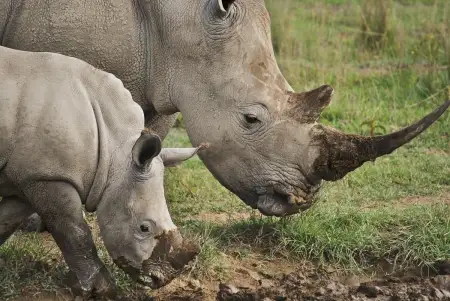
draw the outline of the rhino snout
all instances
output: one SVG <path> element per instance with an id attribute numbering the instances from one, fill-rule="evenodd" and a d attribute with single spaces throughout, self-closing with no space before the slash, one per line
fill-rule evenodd
<path id="1" fill-rule="evenodd" d="M 123 257 L 113 261 L 136 281 L 141 284 L 149 287 L 155 289 L 162 287 L 168 284 L 183 272 L 188 264 L 200 253 L 200 247 L 197 243 L 184 241 L 178 229 L 165 232 L 156 237 L 157 242 L 153 250 L 151 257 L 143 262 L 141 267 L 135 267 Z"/>
<path id="2" fill-rule="evenodd" d="M 185 269 L 188 264 L 193 261 L 200 251 L 200 246 L 196 243 L 183 240 L 178 230 L 174 230 L 164 233 L 158 237 L 157 236 L 158 242 L 150 258 L 143 263 L 143 274 L 136 281 L 154 288 L 159 288 L 168 284 L 176 277 L 180 275 Z"/>

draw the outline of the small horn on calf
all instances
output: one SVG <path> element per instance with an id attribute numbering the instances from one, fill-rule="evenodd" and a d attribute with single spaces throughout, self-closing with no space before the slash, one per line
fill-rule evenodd
<path id="1" fill-rule="evenodd" d="M 425 130 L 439 118 L 447 109 L 450 105 L 450 100 L 448 100 L 425 117 L 414 124 L 396 132 L 387 135 L 371 137 L 343 133 L 326 126 L 318 125 L 315 130 L 314 140 L 321 148 L 320 154 L 314 165 L 314 169 L 319 177 L 324 180 L 333 181 L 343 178 L 348 173 L 356 169 L 368 161 L 373 161 L 378 157 L 389 154 L 401 146 L 409 142 Z"/>

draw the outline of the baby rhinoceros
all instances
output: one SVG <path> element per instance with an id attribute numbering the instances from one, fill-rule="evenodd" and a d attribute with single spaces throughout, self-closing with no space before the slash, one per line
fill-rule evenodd
<path id="1" fill-rule="evenodd" d="M 82 207 L 91 212 L 96 212 L 102 238 L 109 253 L 116 263 L 136 280 L 150 287 L 157 288 L 169 283 L 199 251 L 195 244 L 185 244 L 170 217 L 165 198 L 163 184 L 164 166 L 172 166 L 191 157 L 208 145 L 202 145 L 196 148 L 162 149 L 160 138 L 144 128 L 144 115 L 141 107 L 133 101 L 130 93 L 114 75 L 101 71 L 78 59 L 53 53 L 26 52 L 0 47 L 0 198 L 0 247 L 28 216 L 35 213 L 40 215 L 61 250 L 70 270 L 71 278 L 75 280 L 72 290 L 78 295 L 89 296 L 94 293 L 105 296 L 115 296 L 115 285 L 104 265 L 99 258 L 88 226 L 83 218 Z"/>

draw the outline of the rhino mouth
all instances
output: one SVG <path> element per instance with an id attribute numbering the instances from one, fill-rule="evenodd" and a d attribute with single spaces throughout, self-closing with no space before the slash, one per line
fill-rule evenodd
<path id="1" fill-rule="evenodd" d="M 196 243 L 192 241 L 183 241 L 183 243 L 169 252 L 153 252 L 152 256 L 143 262 L 141 267 L 137 268 L 129 261 L 123 257 L 114 260 L 115 264 L 119 266 L 123 270 L 135 281 L 140 284 L 151 288 L 152 289 L 157 289 L 167 285 L 173 280 L 189 268 L 190 264 L 192 264 L 200 251 L 200 246 Z"/>
<path id="2" fill-rule="evenodd" d="M 257 208 L 263 215 L 281 217 L 295 214 L 308 209 L 313 205 L 316 192 L 319 190 L 319 187 L 315 187 L 306 193 L 302 191 L 299 194 L 299 190 L 295 193 L 284 187 L 270 186 L 269 188 L 259 189 L 258 193 Z"/>

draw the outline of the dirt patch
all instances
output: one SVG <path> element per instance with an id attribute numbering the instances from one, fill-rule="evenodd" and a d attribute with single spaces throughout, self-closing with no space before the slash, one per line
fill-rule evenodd
<path id="1" fill-rule="evenodd" d="M 233 213 L 224 213 L 208 212 L 204 212 L 199 214 L 192 217 L 192 219 L 206 222 L 220 224 L 224 224 L 231 221 L 236 221 L 248 219 L 251 215 L 250 213 L 239 212 Z"/>
<path id="2" fill-rule="evenodd" d="M 226 301 L 230 300 L 241 301 L 297 300 L 320 301 L 374 300 L 379 301 L 417 301 L 450 300 L 450 264 L 443 262 L 438 265 L 435 273 L 429 277 L 421 276 L 415 272 L 398 272 L 393 276 L 373 277 L 350 274 L 345 274 L 341 271 L 328 267 L 318 267 L 309 262 L 294 262 L 283 258 L 267 259 L 262 255 L 253 254 L 244 258 L 228 256 L 226 261 L 231 269 L 227 276 L 197 279 L 192 275 L 184 275 L 164 287 L 149 294 L 142 293 L 137 297 L 119 297 L 119 301 L 182 301 L 186 300 L 201 301 Z M 30 300 L 45 301 L 59 301 L 76 300 L 66 291 L 51 293 L 31 294 L 25 290 L 23 296 L 12 301 L 26 301 Z"/>
<path id="3" fill-rule="evenodd" d="M 293 263 L 286 260 L 265 260 L 261 258 L 249 258 L 242 260 L 231 260 L 230 264 L 236 266 L 227 279 L 202 281 L 197 279 L 192 279 L 185 278 L 171 284 L 171 286 L 155 292 L 152 300 L 211 300 L 224 301 L 233 300 L 237 301 L 302 300 L 314 301 L 325 300 L 329 301 L 366 300 L 392 301 L 421 300 L 450 300 L 450 276 L 446 275 L 423 277 L 408 274 L 382 277 L 374 279 L 355 275 L 340 275 L 336 270 L 317 268 L 310 263 Z M 450 275 L 450 270 L 448 266 L 440 270 Z"/>
<path id="4" fill-rule="evenodd" d="M 59 291 L 61 292 L 45 293 L 37 293 L 31 294 L 25 293 L 21 296 L 11 300 L 12 301 L 70 301 L 74 300 L 74 298 L 70 293 L 63 291 Z"/>
<path id="5" fill-rule="evenodd" d="M 394 301 L 413 300 L 450 300 L 450 294 L 448 286 L 448 276 L 440 276 L 440 278 L 424 279 L 416 277 L 410 278 L 388 278 L 373 281 L 350 285 L 328 279 L 314 273 L 306 273 L 303 271 L 285 275 L 272 286 L 265 287 L 261 287 L 254 289 L 241 289 L 227 285 L 222 285 L 221 289 L 217 295 L 217 300 L 223 301 L 228 300 L 307 300 L 311 301 L 328 300 L 342 301 L 347 300 L 390 300 Z"/>
<path id="6" fill-rule="evenodd" d="M 447 192 L 437 196 L 413 196 L 402 198 L 395 202 L 400 206 L 403 207 L 407 207 L 413 205 L 420 205 L 441 204 L 450 204 L 450 192 Z"/>
<path id="7" fill-rule="evenodd" d="M 441 204 L 450 205 L 450 192 L 445 192 L 441 194 L 436 196 L 410 196 L 393 200 L 391 203 L 383 205 L 378 202 L 372 203 L 360 208 L 364 211 L 368 211 L 382 208 L 383 206 L 391 208 L 393 207 L 397 209 L 405 209 L 411 206 L 422 205 L 434 205 Z"/>
<path id="8" fill-rule="evenodd" d="M 426 151 L 425 150 L 425 154 L 440 156 L 448 156 L 450 155 L 450 151 L 438 148 L 431 148 Z M 448 137 L 444 136 L 441 138 L 447 138 L 448 140 Z"/>

